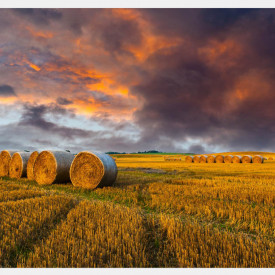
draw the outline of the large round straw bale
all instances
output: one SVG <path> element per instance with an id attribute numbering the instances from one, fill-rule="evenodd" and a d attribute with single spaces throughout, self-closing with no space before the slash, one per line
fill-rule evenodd
<path id="1" fill-rule="evenodd" d="M 264 162 L 264 158 L 263 157 L 259 155 L 255 155 L 254 157 L 253 155 L 252 162 L 255 163 L 263 163 Z"/>
<path id="2" fill-rule="evenodd" d="M 33 170 L 34 174 L 35 181 L 39 184 L 44 185 L 49 185 L 55 183 L 63 183 L 70 182 L 70 177 L 69 173 L 71 164 L 74 158 L 74 155 L 70 153 L 62 151 L 42 151 L 38 156 L 35 161 Z"/>
<path id="3" fill-rule="evenodd" d="M 224 156 L 222 155 L 217 155 L 216 158 L 216 163 L 224 163 Z"/>
<path id="4" fill-rule="evenodd" d="M 31 154 L 30 152 L 18 152 L 14 153 L 11 159 L 9 166 L 9 176 L 12 178 L 20 179 L 20 178 L 28 176 L 27 175 L 27 166 L 28 160 Z"/>
<path id="5" fill-rule="evenodd" d="M 232 163 L 241 163 L 242 161 L 242 157 L 238 155 L 234 155 L 236 156 L 233 156 L 232 161 Z"/>
<path id="6" fill-rule="evenodd" d="M 231 155 L 226 155 L 224 158 L 224 163 L 232 163 L 233 156 Z"/>
<path id="7" fill-rule="evenodd" d="M 33 168 L 34 170 L 34 164 L 39 154 L 39 151 L 35 151 L 33 152 L 32 152 L 29 158 L 27 165 L 27 177 L 29 180 L 33 180 L 35 179 L 34 177 L 34 173 Z"/>
<path id="8" fill-rule="evenodd" d="M 194 155 L 193 162 L 195 163 L 199 163 L 200 161 L 200 157 L 202 156 L 197 155 L 195 157 Z"/>
<path id="9" fill-rule="evenodd" d="M 193 161 L 193 156 L 188 155 L 187 157 L 186 155 L 185 162 L 188 163 L 192 163 Z"/>
<path id="10" fill-rule="evenodd" d="M 252 157 L 250 155 L 246 155 L 242 157 L 242 163 L 252 163 Z"/>
<path id="11" fill-rule="evenodd" d="M 206 163 L 207 159 L 207 156 L 206 155 L 202 155 L 200 158 L 200 163 Z"/>
<path id="12" fill-rule="evenodd" d="M 77 154 L 77 155 L 73 161 L 70 170 L 70 177 L 73 185 L 76 186 L 85 188 L 89 189 L 93 189 L 99 187 L 110 186 L 115 182 L 117 175 L 117 167 L 115 162 L 109 155 L 102 153 L 84 151 Z"/>
<path id="13" fill-rule="evenodd" d="M 10 150 L 3 150 L 0 154 L 0 177 L 8 176 L 9 172 L 9 165 L 12 155 L 18 151 Z"/>
<path id="14" fill-rule="evenodd" d="M 216 159 L 215 161 L 215 156 L 214 155 L 211 155 L 207 156 L 207 163 L 215 163 Z"/>

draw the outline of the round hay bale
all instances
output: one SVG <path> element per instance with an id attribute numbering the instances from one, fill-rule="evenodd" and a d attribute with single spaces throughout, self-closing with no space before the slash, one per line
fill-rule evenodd
<path id="1" fill-rule="evenodd" d="M 232 163 L 233 156 L 231 155 L 226 155 L 224 158 L 224 163 Z"/>
<path id="2" fill-rule="evenodd" d="M 215 163 L 216 159 L 215 161 L 215 156 L 214 155 L 211 155 L 207 156 L 207 163 Z"/>
<path id="3" fill-rule="evenodd" d="M 115 162 L 109 155 L 102 153 L 84 151 L 77 154 L 77 155 L 73 161 L 70 170 L 70 177 L 73 185 L 76 186 L 89 189 L 94 189 L 98 187 L 110 186 L 115 182 L 117 175 L 117 167 Z"/>
<path id="4" fill-rule="evenodd" d="M 201 156 L 197 155 L 193 157 L 193 162 L 195 163 L 199 163 L 200 161 L 200 157 Z"/>
<path id="5" fill-rule="evenodd" d="M 28 160 L 31 154 L 30 152 L 18 152 L 14 153 L 11 159 L 9 166 L 9 176 L 12 178 L 20 179 L 20 178 L 28 176 L 27 175 L 27 166 Z"/>
<path id="6" fill-rule="evenodd" d="M 200 163 L 206 163 L 207 159 L 207 156 L 206 155 L 202 155 L 200 158 Z"/>
<path id="7" fill-rule="evenodd" d="M 216 163 L 224 163 L 224 156 L 222 155 L 217 155 L 216 158 Z"/>
<path id="8" fill-rule="evenodd" d="M 269 157 L 268 160 L 273 160 L 273 158 L 271 157 Z"/>
<path id="9" fill-rule="evenodd" d="M 252 163 L 252 157 L 250 155 L 246 155 L 242 157 L 242 163 Z"/>
<path id="10" fill-rule="evenodd" d="M 186 155 L 185 162 L 188 163 L 192 163 L 194 158 L 193 156 L 188 155 L 187 157 Z"/>
<path id="11" fill-rule="evenodd" d="M 238 155 L 234 155 L 236 156 L 233 156 L 232 161 L 232 163 L 241 163 L 242 161 L 242 157 Z"/>
<path id="12" fill-rule="evenodd" d="M 36 151 L 32 152 L 29 158 L 27 165 L 27 177 L 29 180 L 33 180 L 35 179 L 34 176 L 34 170 L 33 172 L 34 166 L 35 160 L 36 160 L 39 154 L 39 151 Z"/>
<path id="13" fill-rule="evenodd" d="M 0 154 L 0 177 L 8 176 L 9 172 L 9 165 L 12 155 L 18 151 L 10 150 L 3 150 Z"/>
<path id="14" fill-rule="evenodd" d="M 35 180 L 38 184 L 43 185 L 49 185 L 55 183 L 63 183 L 70 182 L 70 175 L 69 173 L 71 164 L 74 158 L 74 155 L 70 153 L 62 151 L 42 151 L 38 156 L 35 161 L 33 171 Z"/>
<path id="15" fill-rule="evenodd" d="M 253 155 L 252 162 L 255 163 L 263 163 L 264 162 L 264 158 L 263 157 L 259 155 L 255 155 L 254 157 Z"/>

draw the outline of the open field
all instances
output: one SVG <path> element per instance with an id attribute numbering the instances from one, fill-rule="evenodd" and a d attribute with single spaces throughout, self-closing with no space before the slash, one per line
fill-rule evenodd
<path id="1" fill-rule="evenodd" d="M 116 155 L 116 160 L 119 170 L 118 177 L 114 186 L 91 191 L 77 188 L 70 184 L 59 184 L 40 186 L 32 181 L 3 178 L 0 182 L 0 266 L 5 267 L 217 267 L 275 267 L 275 153 L 248 152 L 232 154 L 260 154 L 265 157 L 273 157 L 274 161 L 266 160 L 263 164 L 187 163 L 183 161 L 165 163 L 163 155 Z"/>

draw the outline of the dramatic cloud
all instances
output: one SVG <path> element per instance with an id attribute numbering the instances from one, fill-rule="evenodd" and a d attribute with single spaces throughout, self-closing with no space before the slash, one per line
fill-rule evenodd
<path id="1" fill-rule="evenodd" d="M 128 151 L 158 150 L 202 153 L 233 150 L 262 150 L 273 151 L 275 142 L 274 111 L 275 95 L 273 89 L 275 85 L 275 38 L 273 34 L 275 27 L 275 9 L 16 9 L 4 10 L 0 12 L 0 100 L 0 130 L 5 133 L 0 140 L 0 147 L 20 147 L 30 144 L 34 147 L 70 148 L 74 150 L 89 149 L 107 151 Z M 70 144 L 64 147 L 61 143 L 64 139 Z"/>
<path id="2" fill-rule="evenodd" d="M 16 93 L 15 93 L 13 88 L 11 86 L 7 85 L 0 85 L 0 97 L 11 97 L 16 96 Z"/>

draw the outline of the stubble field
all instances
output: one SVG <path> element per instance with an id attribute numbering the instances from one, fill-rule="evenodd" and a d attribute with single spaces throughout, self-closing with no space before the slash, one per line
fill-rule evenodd
<path id="1" fill-rule="evenodd" d="M 40 186 L 36 183 L 25 179 L 13 180 L 6 178 L 0 180 L 0 266 L 5 267 L 275 267 L 275 161 L 267 160 L 262 164 L 198 164 L 181 161 L 164 161 L 163 155 L 116 155 L 116 161 L 119 171 L 117 180 L 114 186 L 92 191 L 74 187 L 70 184 L 56 184 L 49 186 Z M 269 158 L 275 154 L 261 154 Z"/>

